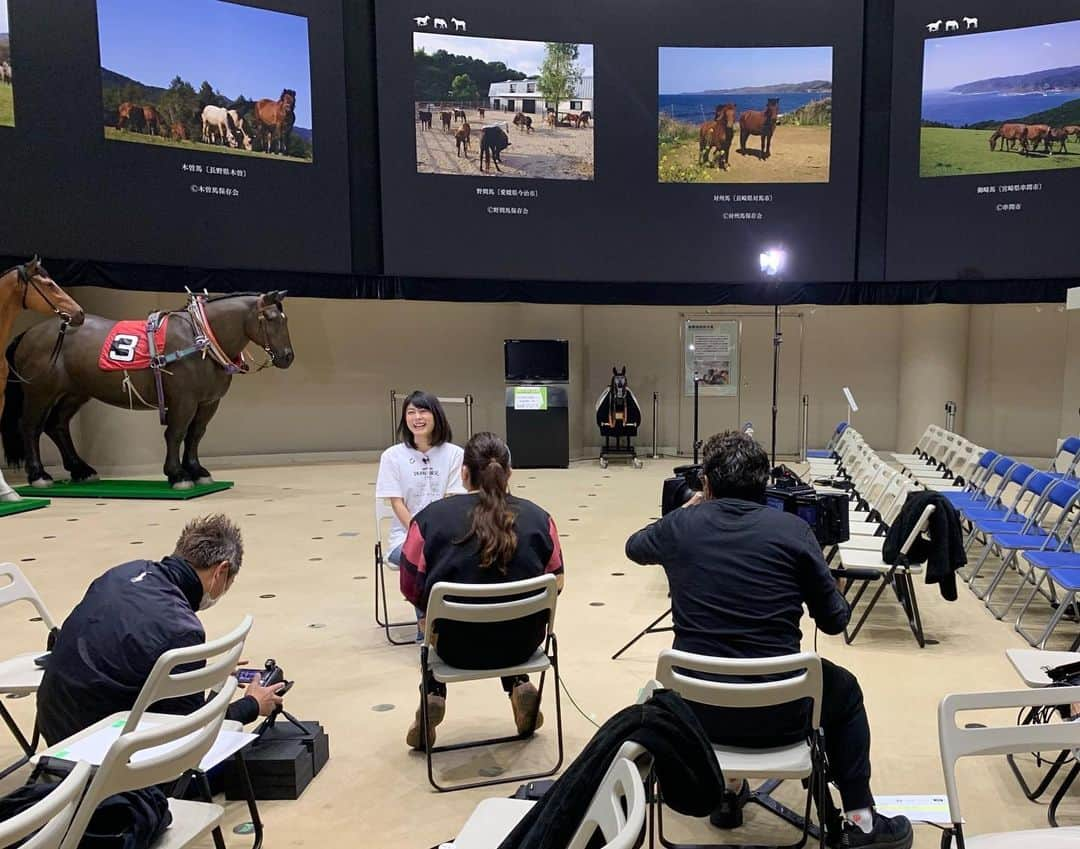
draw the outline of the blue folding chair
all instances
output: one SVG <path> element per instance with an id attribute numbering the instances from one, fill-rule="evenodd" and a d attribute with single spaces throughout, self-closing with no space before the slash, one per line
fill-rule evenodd
<path id="1" fill-rule="evenodd" d="M 1024 551 L 1071 551 L 1071 524 L 1068 533 L 1061 532 L 1080 496 L 1080 486 L 1064 480 L 1055 480 L 1046 489 L 1037 512 L 1038 518 L 1031 521 L 1022 533 L 1006 529 L 989 533 L 987 551 L 992 549 L 998 551 L 1001 561 L 998 569 L 983 593 L 975 593 L 978 597 L 985 600 L 987 607 L 998 620 L 1002 618 L 1019 596 L 1019 588 L 1002 609 L 996 610 L 991 603 L 992 595 L 1009 569 L 1015 566 L 1021 577 L 1020 588 L 1028 578 L 1029 570 L 1018 565 L 1017 554 Z M 1048 531 L 1039 524 L 1048 518 L 1051 510 L 1056 507 L 1060 511 Z M 1040 478 L 1049 477 L 1046 473 L 1037 473 Z"/>
<path id="2" fill-rule="evenodd" d="M 1075 553 L 1038 551 L 1025 553 L 1024 558 L 1041 572 L 1029 597 L 1020 611 L 1015 624 L 1015 629 L 1032 646 L 1044 649 L 1049 638 L 1066 613 L 1071 609 L 1074 620 L 1080 619 L 1080 606 L 1077 602 L 1077 594 L 1080 590 L 1080 555 Z M 1050 594 L 1054 596 L 1053 587 L 1058 587 L 1062 592 L 1062 596 L 1041 633 L 1037 636 L 1025 629 L 1022 621 L 1045 581 L 1051 582 Z M 1080 634 L 1072 644 L 1070 651 L 1077 651 L 1080 646 Z"/>

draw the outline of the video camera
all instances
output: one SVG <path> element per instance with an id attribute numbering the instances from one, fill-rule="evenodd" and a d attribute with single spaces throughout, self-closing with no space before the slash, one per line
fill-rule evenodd
<path id="1" fill-rule="evenodd" d="M 261 686 L 268 687 L 280 683 L 284 683 L 284 687 L 276 694 L 282 696 L 290 690 L 295 682 L 286 680 L 282 668 L 277 665 L 275 659 L 266 659 L 263 669 L 244 668 L 238 669 L 234 674 L 240 684 L 246 685 L 258 678 Z"/>
<path id="2" fill-rule="evenodd" d="M 823 547 L 832 546 L 849 539 L 848 508 L 846 495 L 817 493 L 812 486 L 804 483 L 787 467 L 779 466 L 772 472 L 774 484 L 766 488 L 766 506 L 794 514 L 809 524 L 819 544 Z M 675 467 L 673 477 L 663 480 L 661 507 L 662 516 L 681 507 L 697 492 L 703 489 L 703 467 L 700 463 Z"/>
<path id="3" fill-rule="evenodd" d="M 697 492 L 703 491 L 704 484 L 703 477 L 703 465 L 694 463 L 677 467 L 673 471 L 674 476 L 664 480 L 662 490 L 661 511 L 663 516 L 682 506 Z"/>

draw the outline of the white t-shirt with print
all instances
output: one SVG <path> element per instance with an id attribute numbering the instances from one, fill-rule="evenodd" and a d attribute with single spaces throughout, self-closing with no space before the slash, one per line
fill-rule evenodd
<path id="1" fill-rule="evenodd" d="M 404 443 L 398 443 L 384 451 L 381 455 L 375 494 L 376 498 L 402 497 L 411 515 L 415 515 L 426 506 L 448 494 L 465 492 L 461 477 L 463 449 L 451 443 L 444 443 L 422 452 Z M 404 542 L 408 530 L 395 516 L 392 520 L 389 541 L 390 551 Z"/>

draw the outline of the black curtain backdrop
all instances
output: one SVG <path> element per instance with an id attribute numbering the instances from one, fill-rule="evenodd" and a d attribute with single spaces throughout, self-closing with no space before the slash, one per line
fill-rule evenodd
<path id="1" fill-rule="evenodd" d="M 760 284 L 656 283 L 538 281 L 315 274 L 242 270 L 213 270 L 165 266 L 109 263 L 45 257 L 47 269 L 61 286 L 98 286 L 135 291 L 184 293 L 184 287 L 211 292 L 289 290 L 290 296 L 350 299 L 395 299 L 478 302 L 516 302 L 629 305 L 770 305 L 774 304 L 867 305 L 891 305 L 947 303 L 1063 303 L 1068 287 L 1080 285 L 1078 278 L 1001 281 L 977 280 L 904 283 L 848 283 L 764 282 Z M 25 261 L 26 257 L 1 257 L 0 269 Z"/>

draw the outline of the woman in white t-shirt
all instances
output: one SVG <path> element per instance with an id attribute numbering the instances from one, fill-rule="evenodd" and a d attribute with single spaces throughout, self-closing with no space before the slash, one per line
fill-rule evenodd
<path id="1" fill-rule="evenodd" d="M 412 517 L 430 503 L 451 494 L 465 492 L 461 477 L 463 449 L 451 442 L 452 432 L 441 404 L 435 396 L 422 391 L 414 391 L 404 400 L 397 432 L 400 442 L 382 452 L 374 497 L 389 500 L 395 516 L 390 531 L 388 561 L 399 564 L 401 549 Z"/>

